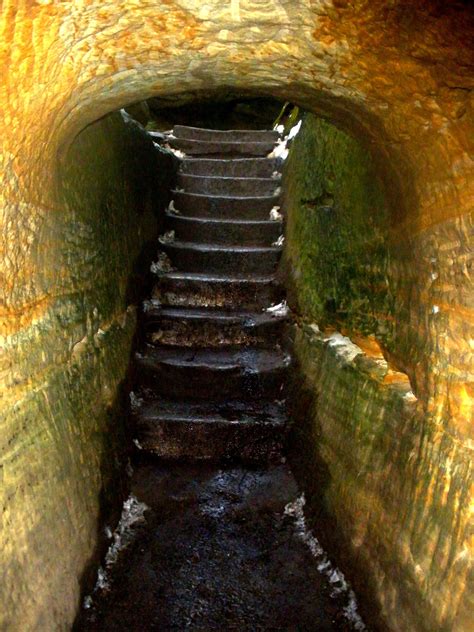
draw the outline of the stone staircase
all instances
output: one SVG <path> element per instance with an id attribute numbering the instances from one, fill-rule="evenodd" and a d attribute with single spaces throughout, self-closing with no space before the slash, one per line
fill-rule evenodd
<path id="1" fill-rule="evenodd" d="M 281 253 L 282 220 L 278 212 L 280 185 L 279 160 L 266 157 L 279 139 L 276 131 L 219 131 L 177 126 L 167 141 L 173 148 L 186 153 L 181 160 L 172 202 L 166 214 L 165 234 L 161 238 L 159 262 L 152 268 L 158 277 L 151 300 L 145 301 L 140 323 L 140 347 L 135 359 L 135 382 L 132 403 L 132 417 L 135 442 L 140 448 L 166 459 L 267 462 L 281 458 L 286 421 L 284 388 L 291 357 L 280 345 L 288 316 L 285 308 L 275 308 L 285 297 L 275 274 Z"/>

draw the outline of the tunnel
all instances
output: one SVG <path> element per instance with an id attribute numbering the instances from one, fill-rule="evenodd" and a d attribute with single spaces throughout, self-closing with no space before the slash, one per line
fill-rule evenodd
<path id="1" fill-rule="evenodd" d="M 115 528 L 129 491 L 126 472 L 134 448 L 127 431 L 127 402 L 140 303 L 150 289 L 149 267 L 154 258 L 176 168 L 175 157 L 155 145 L 148 122 L 154 118 L 212 129 L 229 103 L 247 104 L 254 120 L 290 103 L 302 124 L 285 161 L 282 184 L 286 228 L 281 269 L 292 314 L 292 420 L 287 456 L 307 500 L 305 513 L 329 555 L 352 582 L 364 616 L 371 607 L 377 614 L 374 629 L 467 632 L 472 624 L 472 198 L 472 53 L 473 13 L 469 3 L 429 0 L 380 2 L 329 0 L 98 1 L 8 0 L 1 6 L 2 128 L 1 392 L 0 407 L 1 570 L 1 630 L 71 630 L 109 545 L 105 527 Z"/>

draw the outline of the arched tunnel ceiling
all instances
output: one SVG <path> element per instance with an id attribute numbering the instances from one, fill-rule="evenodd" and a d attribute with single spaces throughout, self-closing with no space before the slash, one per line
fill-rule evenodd
<path id="1" fill-rule="evenodd" d="M 7 2 L 2 15 L 2 34 L 6 47 L 16 52 L 3 60 L 9 71 L 5 87 L 11 106 L 6 116 L 7 134 L 3 135 L 10 156 L 14 156 L 15 171 L 38 195 L 37 178 L 44 184 L 44 168 L 49 175 L 57 151 L 89 123 L 124 104 L 154 96 L 167 96 L 226 90 L 270 95 L 295 102 L 323 115 L 366 140 L 381 155 L 389 157 L 412 207 L 419 200 L 418 214 L 406 210 L 400 218 L 418 230 L 444 218 L 462 213 L 467 190 L 469 90 L 472 79 L 472 51 L 465 47 L 472 29 L 472 15 L 463 3 L 416 2 L 274 1 L 231 0 L 227 1 L 103 2 L 54 2 Z M 29 148 L 24 137 L 35 139 Z M 42 160 L 34 160 L 41 148 Z M 455 171 L 446 167 L 455 163 Z"/>

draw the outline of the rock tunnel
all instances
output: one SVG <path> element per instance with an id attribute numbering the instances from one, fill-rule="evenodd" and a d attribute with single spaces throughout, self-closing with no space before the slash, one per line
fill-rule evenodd
<path id="1" fill-rule="evenodd" d="M 6 0 L 1 7 L 2 126 L 1 397 L 0 464 L 2 569 L 0 629 L 11 630 L 70 630 L 103 542 L 102 527 L 123 499 L 121 472 L 126 462 L 122 399 L 136 324 L 136 306 L 141 290 L 141 264 L 158 229 L 157 215 L 168 202 L 169 168 L 142 127 L 116 111 L 149 98 L 170 106 L 211 99 L 264 97 L 295 104 L 306 114 L 285 166 L 286 237 L 283 268 L 295 317 L 294 348 L 302 397 L 293 414 L 300 423 L 292 441 L 298 470 L 327 526 L 324 542 L 361 593 L 366 589 L 377 604 L 384 630 L 468 631 L 472 612 L 470 508 L 472 436 L 472 154 L 473 12 L 467 2 L 331 0 L 96 1 Z M 339 546 L 330 540 L 337 530 Z"/>

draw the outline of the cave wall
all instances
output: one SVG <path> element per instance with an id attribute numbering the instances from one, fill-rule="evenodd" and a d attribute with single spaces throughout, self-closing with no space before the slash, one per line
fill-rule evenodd
<path id="1" fill-rule="evenodd" d="M 138 270 L 136 266 L 142 247 L 156 232 L 160 198 L 155 185 L 168 169 L 165 159 L 158 159 L 152 142 L 136 124 L 115 113 L 90 126 L 77 137 L 57 172 L 57 206 L 49 209 L 32 202 L 17 205 L 16 220 L 8 225 L 7 236 L 17 257 L 9 262 L 25 269 L 28 283 L 11 287 L 16 302 L 26 305 L 11 315 L 10 330 L 3 333 L 0 451 L 1 459 L 0 518 L 0 630 L 62 630 L 73 620 L 78 603 L 82 574 L 100 542 L 100 525 L 120 499 L 121 490 L 118 473 L 123 464 L 119 446 L 122 435 L 119 386 L 126 373 L 135 325 L 134 299 Z"/>
<path id="2" fill-rule="evenodd" d="M 408 250 L 392 238 L 391 226 L 392 203 L 368 150 L 350 136 L 312 115 L 306 115 L 300 132 L 293 143 L 285 169 L 285 212 L 287 216 L 285 263 L 292 308 L 296 315 L 295 348 L 298 370 L 295 380 L 295 421 L 292 456 L 303 485 L 310 490 L 314 523 L 343 568 L 349 571 L 360 595 L 365 592 L 365 604 L 380 605 L 380 620 L 392 630 L 464 630 L 469 626 L 471 589 L 469 582 L 470 492 L 472 473 L 469 448 L 439 428 L 450 419 L 434 417 L 414 393 L 408 376 L 389 360 L 395 355 L 408 355 L 408 350 L 394 349 L 398 341 L 393 335 L 394 324 L 406 318 L 400 285 L 415 295 L 421 279 L 414 275 L 400 276 Z M 420 255 L 427 250 L 412 242 Z M 367 620 L 374 621 L 374 613 L 369 611 Z"/>
<path id="3" fill-rule="evenodd" d="M 423 432 L 428 452 L 444 440 L 465 453 L 472 448 L 472 355 L 468 340 L 472 337 L 472 275 L 468 245 L 472 231 L 473 168 L 472 161 L 473 13 L 468 2 L 427 0 L 380 2 L 361 0 L 237 0 L 223 4 L 222 0 L 104 1 L 5 0 L 1 6 L 0 91 L 0 198 L 2 381 L 1 404 L 3 463 L 16 458 L 20 464 L 13 475 L 11 465 L 1 468 L 5 498 L 2 520 L 8 525 L 23 507 L 36 462 L 39 482 L 61 479 L 62 459 L 81 460 L 80 443 L 71 444 L 80 414 L 74 387 L 82 378 L 67 378 L 70 363 L 66 339 L 51 311 L 61 296 L 73 291 L 72 273 L 60 251 L 74 246 L 75 234 L 64 234 L 64 202 L 58 195 L 57 168 L 77 134 L 94 121 L 123 106 L 153 97 L 173 105 L 213 94 L 263 95 L 294 102 L 338 125 L 369 149 L 377 172 L 383 176 L 390 204 L 389 239 L 398 255 L 389 265 L 398 318 L 385 324 L 389 335 L 385 351 L 396 369 L 407 374 L 423 418 Z M 55 566 L 46 554 L 63 529 L 63 508 L 52 497 L 41 511 L 41 520 L 58 519 L 47 546 L 36 538 L 33 522 L 15 538 L 11 527 L 3 542 L 13 564 L 3 568 L 16 610 L 24 618 L 49 617 L 48 611 L 55 605 L 58 620 L 71 621 L 70 595 L 55 593 L 69 567 L 72 577 L 87 557 L 82 540 L 63 550 L 63 564 Z M 54 367 L 64 386 L 64 396 L 46 399 L 37 385 Z M 73 338 L 75 344 L 99 324 L 87 301 Z M 112 378 L 112 370 L 103 371 L 103 402 L 115 399 L 121 364 Z M 29 421 L 19 412 L 14 421 L 11 410 L 19 410 L 28 397 L 42 410 Z M 68 419 L 63 439 L 72 451 L 54 449 L 58 417 Z M 45 559 L 46 570 L 33 598 L 29 573 Z M 56 326 L 60 352 L 55 365 L 47 364 L 53 350 L 46 333 Z M 438 462 L 447 482 L 456 471 L 444 455 Z M 469 560 L 472 547 L 452 552 L 462 562 Z M 31 362 L 21 358 L 23 345 L 31 349 Z M 55 406 L 67 407 L 67 415 L 49 413 Z M 90 254 L 87 249 L 78 267 L 87 266 Z M 96 478 L 90 476 L 91 490 L 100 488 Z M 113 351 L 102 360 L 115 364 Z M 351 302 L 353 319 L 362 318 Z M 86 484 L 80 487 L 93 506 Z M 82 248 L 89 242 L 81 233 Z M 105 290 L 100 274 L 96 281 Z"/>
<path id="4" fill-rule="evenodd" d="M 383 183 L 367 151 L 352 138 L 325 121 L 306 113 L 300 134 L 296 138 L 288 159 L 284 189 L 287 200 L 287 254 L 292 271 L 294 300 L 299 303 L 299 311 L 322 326 L 337 321 L 340 328 L 349 327 L 364 334 L 376 334 L 379 339 L 389 340 L 392 328 L 394 289 L 389 272 L 388 238 L 390 217 Z"/>

